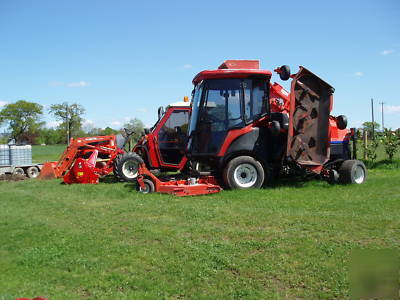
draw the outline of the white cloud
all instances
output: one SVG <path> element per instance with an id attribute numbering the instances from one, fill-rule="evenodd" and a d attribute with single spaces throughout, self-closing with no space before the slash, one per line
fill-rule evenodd
<path id="1" fill-rule="evenodd" d="M 188 69 L 192 68 L 192 65 L 188 64 L 187 64 L 183 65 L 184 70 L 185 69 Z"/>
<path id="2" fill-rule="evenodd" d="M 128 122 L 129 121 L 133 118 L 131 117 L 124 117 L 124 121 Z"/>
<path id="3" fill-rule="evenodd" d="M 113 121 L 109 123 L 111 124 L 109 125 L 114 126 L 120 126 L 123 124 L 119 121 Z"/>
<path id="4" fill-rule="evenodd" d="M 85 81 L 81 81 L 77 82 L 72 82 L 67 84 L 68 87 L 85 87 L 89 85 L 89 83 Z"/>
<path id="5" fill-rule="evenodd" d="M 355 72 L 354 75 L 354 76 L 359 77 L 363 76 L 365 74 L 363 72 L 357 71 L 359 72 Z"/>
<path id="6" fill-rule="evenodd" d="M 53 82 L 49 82 L 48 85 L 51 86 L 55 87 L 58 86 L 62 86 L 66 83 L 59 81 L 51 81 Z"/>
<path id="7" fill-rule="evenodd" d="M 94 125 L 94 121 L 90 120 L 84 120 L 83 123 L 83 125 Z"/>
<path id="8" fill-rule="evenodd" d="M 384 106 L 384 111 L 388 113 L 393 113 L 395 114 L 400 113 L 400 105 L 398 106 L 386 105 L 388 106 Z"/>
<path id="9" fill-rule="evenodd" d="M 383 55 L 387 55 L 391 54 L 395 52 L 395 50 L 391 49 L 387 49 L 389 50 L 384 50 L 379 54 Z"/>
<path id="10" fill-rule="evenodd" d="M 46 127 L 51 128 L 57 127 L 57 126 L 61 124 L 61 122 L 59 121 L 49 121 L 47 122 L 46 123 Z"/>
<path id="11" fill-rule="evenodd" d="M 49 82 L 48 85 L 54 87 L 66 86 L 69 87 L 85 87 L 89 86 L 89 83 L 86 81 L 82 81 L 66 83 L 61 81 L 51 81 L 53 82 Z"/>
<path id="12" fill-rule="evenodd" d="M 147 111 L 147 109 L 145 108 L 140 108 L 136 109 L 136 112 L 142 113 L 146 113 Z"/>
<path id="13" fill-rule="evenodd" d="M 8 103 L 9 102 L 5 101 L 0 100 L 0 107 L 2 107 L 8 104 Z"/>

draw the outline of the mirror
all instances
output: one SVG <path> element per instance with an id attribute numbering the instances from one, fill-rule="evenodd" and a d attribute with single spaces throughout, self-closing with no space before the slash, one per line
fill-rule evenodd
<path id="1" fill-rule="evenodd" d="M 161 119 L 164 113 L 164 107 L 160 106 L 158 109 L 158 119 Z"/>

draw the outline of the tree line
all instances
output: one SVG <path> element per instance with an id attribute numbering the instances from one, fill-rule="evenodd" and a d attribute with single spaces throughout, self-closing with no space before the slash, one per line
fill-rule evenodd
<path id="1" fill-rule="evenodd" d="M 100 135 L 111 135 L 119 133 L 122 130 L 116 130 L 110 127 L 102 128 L 98 128 L 91 126 L 83 126 L 84 120 L 85 109 L 82 105 L 75 103 L 70 104 L 66 102 L 51 105 L 47 110 L 41 105 L 37 103 L 24 100 L 19 100 L 14 103 L 6 104 L 0 111 L 0 126 L 5 126 L 7 129 L 7 133 L 0 137 L 0 144 L 13 140 L 17 143 L 36 144 L 66 144 L 71 137 L 99 136 Z M 127 128 L 135 132 L 134 139 L 138 138 L 144 127 L 143 122 L 136 118 L 134 118 L 124 124 L 122 128 Z M 45 113 L 50 114 L 59 124 L 52 128 L 47 127 L 43 119 Z"/>

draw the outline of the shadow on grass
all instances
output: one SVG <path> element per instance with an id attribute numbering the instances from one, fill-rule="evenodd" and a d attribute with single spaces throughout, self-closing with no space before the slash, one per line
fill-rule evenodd
<path id="1" fill-rule="evenodd" d="M 377 161 L 371 162 L 373 161 L 367 161 L 363 160 L 364 163 L 368 169 L 396 169 L 400 168 L 400 160 L 392 160 L 394 161 L 386 160 Z"/>
<path id="2" fill-rule="evenodd" d="M 109 184 L 114 184 L 120 182 L 115 178 L 116 177 L 112 175 L 108 175 L 99 179 L 99 182 Z"/>
<path id="3" fill-rule="evenodd" d="M 291 177 L 285 177 L 277 178 L 272 182 L 268 183 L 263 187 L 267 189 L 273 188 L 271 189 L 286 187 L 294 187 L 299 188 L 297 187 L 302 187 L 308 183 L 309 182 L 319 180 L 319 179 L 314 176 L 315 177 L 313 177 L 289 176 Z"/>

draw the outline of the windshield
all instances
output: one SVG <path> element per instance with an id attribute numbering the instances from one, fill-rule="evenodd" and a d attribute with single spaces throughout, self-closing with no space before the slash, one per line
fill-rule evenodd
<path id="1" fill-rule="evenodd" d="M 189 127 L 188 134 L 189 138 L 192 134 L 192 132 L 196 130 L 197 123 L 197 119 L 199 111 L 200 106 L 201 96 L 203 88 L 203 84 L 196 85 L 194 95 L 192 101 L 192 112 L 191 114 Z"/>
<path id="2" fill-rule="evenodd" d="M 211 79 L 203 81 L 201 85 L 196 87 L 192 103 L 192 112 L 189 132 L 190 140 L 188 144 L 189 152 L 194 153 L 218 153 L 221 146 L 229 130 L 237 128 L 241 128 L 262 116 L 266 114 L 268 110 L 268 104 L 267 87 L 268 81 L 264 78 L 226 78 L 222 79 Z"/>

